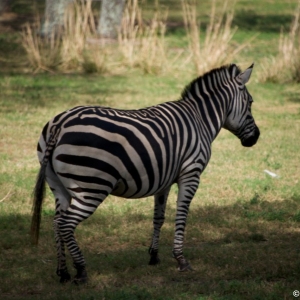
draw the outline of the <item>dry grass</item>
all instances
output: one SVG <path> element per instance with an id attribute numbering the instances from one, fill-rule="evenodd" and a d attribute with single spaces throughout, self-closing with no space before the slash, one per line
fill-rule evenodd
<path id="1" fill-rule="evenodd" d="M 300 80 L 300 1 L 298 0 L 298 5 L 295 11 L 294 15 L 294 19 L 290 27 L 290 32 L 286 35 L 281 29 L 279 40 L 278 49 L 278 53 L 276 57 L 266 58 L 262 66 L 262 70 L 260 78 L 261 82 L 289 82 L 293 81 L 298 83 Z"/>
<path id="2" fill-rule="evenodd" d="M 37 33 L 40 29 L 39 25 L 31 26 L 28 22 L 24 28 L 22 34 L 22 44 L 27 54 L 27 57 L 29 64 L 35 73 L 36 71 L 43 70 L 50 71 L 57 68 L 61 61 L 60 54 L 60 50 L 61 44 L 60 40 L 56 38 L 53 33 L 50 37 L 41 38 Z M 39 24 L 39 22 L 36 23 Z"/>
<path id="3" fill-rule="evenodd" d="M 167 65 L 166 47 L 164 39 L 166 28 L 167 13 L 163 13 L 158 8 L 147 25 L 143 20 L 142 11 L 138 4 L 137 0 L 128 1 L 124 12 L 121 26 L 118 37 L 119 49 L 123 57 L 123 64 L 127 65 L 130 67 L 137 67 L 141 69 L 146 73 L 162 73 Z"/>
<path id="4" fill-rule="evenodd" d="M 205 33 L 205 37 L 201 38 L 200 28 L 197 20 L 196 1 L 189 2 L 186 0 L 182 0 L 183 17 L 188 41 L 189 52 L 180 51 L 175 55 L 169 55 L 172 51 L 166 44 L 165 38 L 167 19 L 167 13 L 156 3 L 155 13 L 147 23 L 137 0 L 131 0 L 127 2 L 118 36 L 118 40 L 113 42 L 99 39 L 97 43 L 90 43 L 98 39 L 90 0 L 86 2 L 82 0 L 74 3 L 66 10 L 64 26 L 60 33 L 44 39 L 36 33 L 40 30 L 37 25 L 34 29 L 27 24 L 23 32 L 23 45 L 27 53 L 28 61 L 34 70 L 58 70 L 63 72 L 76 71 L 95 72 L 102 73 L 108 71 L 114 73 L 134 68 L 138 68 L 145 73 L 158 74 L 168 70 L 172 72 L 180 65 L 185 68 L 192 63 L 198 75 L 223 64 L 231 62 L 244 47 L 250 42 L 237 45 L 232 45 L 232 40 L 237 28 L 232 28 L 232 22 L 234 14 L 234 3 L 227 1 L 223 2 L 220 13 L 216 12 L 218 3 L 214 0 L 211 6 L 210 19 Z"/>
<path id="5" fill-rule="evenodd" d="M 75 3 L 66 10 L 64 22 L 64 27 L 60 35 L 61 41 L 61 62 L 62 60 L 61 68 L 64 70 L 75 70 L 79 68 L 83 65 L 85 59 L 84 52 L 88 46 L 87 39 L 96 33 L 95 23 L 91 6 L 91 1 L 83 2 L 85 1 L 79 1 Z"/>
<path id="6" fill-rule="evenodd" d="M 196 1 L 181 0 L 185 27 L 189 41 L 190 57 L 198 75 L 200 75 L 212 69 L 220 66 L 224 64 L 232 62 L 239 52 L 240 52 L 248 45 L 250 41 L 239 45 L 232 45 L 232 40 L 237 28 L 232 28 L 232 23 L 234 15 L 234 9 L 235 1 L 231 2 L 228 0 L 222 2 L 222 8 L 219 14 L 216 13 L 216 6 L 221 4 L 214 0 L 213 0 L 211 5 L 210 20 L 206 30 L 204 39 L 201 39 L 200 23 L 199 25 L 197 19 Z"/>
<path id="7" fill-rule="evenodd" d="M 49 37 L 43 37 L 38 34 L 40 30 L 39 26 L 40 22 L 33 26 L 27 24 L 22 33 L 23 46 L 26 50 L 28 61 L 34 72 L 42 70 L 67 72 L 82 71 L 90 73 L 94 72 L 103 73 L 109 70 L 119 72 L 122 67 L 126 69 L 131 68 L 139 68 L 145 73 L 160 73 L 164 71 L 167 65 L 166 48 L 164 38 L 166 27 L 166 22 L 167 14 L 157 10 L 147 25 L 143 20 L 142 12 L 136 0 L 132 0 L 128 1 L 124 13 L 121 27 L 119 34 L 118 41 L 106 40 L 102 40 L 98 39 L 93 12 L 91 6 L 91 0 L 86 1 L 80 0 L 69 6 L 65 13 L 64 26 L 57 32 Z M 114 46 L 118 43 L 117 47 Z"/>
<path id="8" fill-rule="evenodd" d="M 91 38 L 97 34 L 96 31 L 95 22 L 91 6 L 91 0 L 86 1 L 80 0 L 73 3 L 66 9 L 64 19 L 64 26 L 54 33 L 49 37 L 40 35 L 40 22 L 38 21 L 34 26 L 26 25 L 22 33 L 22 42 L 27 54 L 28 62 L 35 72 L 41 70 L 68 72 L 70 71 L 103 72 L 107 70 L 106 61 L 107 52 L 106 49 L 97 45 L 88 42 Z"/>

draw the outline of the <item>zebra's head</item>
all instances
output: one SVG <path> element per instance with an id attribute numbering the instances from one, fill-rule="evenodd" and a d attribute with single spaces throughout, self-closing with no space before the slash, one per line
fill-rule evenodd
<path id="1" fill-rule="evenodd" d="M 253 100 L 245 85 L 248 81 L 251 75 L 253 67 L 253 63 L 252 65 L 242 73 L 236 65 L 231 65 L 229 69 L 231 73 L 233 81 L 232 92 L 229 107 L 225 123 L 223 127 L 231 132 L 235 135 L 241 140 L 241 144 L 246 147 L 250 147 L 256 144 L 260 134 L 259 130 L 252 115 L 251 107 Z"/>

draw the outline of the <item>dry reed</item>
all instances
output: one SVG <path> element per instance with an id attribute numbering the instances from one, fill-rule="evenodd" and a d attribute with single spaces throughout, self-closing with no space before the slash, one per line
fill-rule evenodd
<path id="1" fill-rule="evenodd" d="M 78 1 L 68 7 L 65 13 L 64 18 L 64 27 L 60 37 L 62 41 L 61 45 L 62 69 L 67 70 L 71 69 L 74 70 L 79 69 L 82 65 L 84 58 L 83 52 L 87 46 L 87 40 L 95 31 L 93 14 L 91 8 L 91 1 L 87 1 L 86 3 L 82 1 Z"/>
<path id="2" fill-rule="evenodd" d="M 231 42 L 237 28 L 232 28 L 232 22 L 234 15 L 234 3 L 230 6 L 228 0 L 224 1 L 220 14 L 215 13 L 217 4 L 215 0 L 212 1 L 210 17 L 210 20 L 206 30 L 204 39 L 201 39 L 200 25 L 197 21 L 197 14 L 196 1 L 181 0 L 185 27 L 189 43 L 190 57 L 195 67 L 197 74 L 200 75 L 212 69 L 224 64 L 231 62 L 236 57 L 238 53 L 248 45 L 248 42 L 234 47 Z"/>
<path id="3" fill-rule="evenodd" d="M 34 72 L 42 70 L 50 71 L 56 69 L 60 63 L 61 60 L 60 55 L 60 50 L 61 44 L 60 40 L 56 38 L 54 34 L 51 34 L 50 36 L 42 38 L 38 33 L 40 30 L 40 22 L 36 22 L 38 23 L 32 27 L 28 22 L 25 26 L 21 34 L 22 36 L 22 44 L 27 54 L 28 61 Z"/>
<path id="4" fill-rule="evenodd" d="M 131 67 L 137 67 L 141 69 L 146 73 L 161 73 L 167 65 L 166 48 L 164 37 L 165 37 L 167 13 L 162 13 L 158 8 L 157 10 L 148 24 L 143 23 L 142 11 L 139 6 L 137 0 L 128 0 L 123 16 L 122 23 L 118 36 L 119 48 L 124 60 L 124 63 Z"/>
<path id="5" fill-rule="evenodd" d="M 35 72 L 40 70 L 70 72 L 76 71 L 97 72 L 104 72 L 106 69 L 106 50 L 88 43 L 89 38 L 97 34 L 90 0 L 85 1 L 81 0 L 73 3 L 67 7 L 64 17 L 64 24 L 62 28 L 59 28 L 49 36 L 41 36 L 39 33 L 41 32 L 39 22 L 34 26 L 26 24 L 22 34 L 22 42 L 27 54 L 28 62 Z"/>
<path id="6" fill-rule="evenodd" d="M 114 69 L 114 71 L 119 72 L 120 66 L 124 69 L 131 68 L 138 68 L 142 70 L 146 73 L 159 73 L 163 71 L 167 65 L 166 50 L 164 38 L 166 27 L 166 14 L 162 14 L 158 9 L 148 24 L 142 21 L 142 12 L 138 5 L 138 0 L 129 0 L 125 9 L 117 43 L 119 47 L 115 47 L 109 41 L 98 39 L 91 3 L 91 0 L 86 1 L 78 0 L 73 3 L 66 9 L 64 19 L 64 25 L 49 37 L 43 37 L 39 35 L 40 29 L 38 25 L 31 27 L 28 23 L 22 33 L 23 41 L 23 45 L 27 53 L 29 63 L 35 71 L 43 70 L 68 72 L 81 71 L 102 73 Z"/>
<path id="7" fill-rule="evenodd" d="M 266 59 L 262 66 L 262 70 L 260 78 L 260 81 L 265 82 L 292 82 L 292 81 L 300 83 L 300 0 L 298 0 L 298 5 L 295 11 L 294 15 L 294 19 L 291 25 L 289 33 L 287 35 L 281 30 L 278 47 L 278 53 L 276 57 L 271 57 Z"/>
<path id="8" fill-rule="evenodd" d="M 118 33 L 117 47 L 98 38 L 91 4 L 91 0 L 77 0 L 66 9 L 63 27 L 49 37 L 41 37 L 37 32 L 41 31 L 37 25 L 34 29 L 27 24 L 23 32 L 23 45 L 27 53 L 29 63 L 35 71 L 44 70 L 67 72 L 94 72 L 103 73 L 109 70 L 113 73 L 132 68 L 139 68 L 145 73 L 159 74 L 167 70 L 172 71 L 176 68 L 178 58 L 183 56 L 184 50 L 171 59 L 165 40 L 167 13 L 160 8 L 156 1 L 156 9 L 150 21 L 145 22 L 137 0 L 128 0 L 123 15 L 122 23 Z M 232 46 L 231 41 L 237 28 L 232 29 L 233 11 L 233 6 L 229 6 L 229 0 L 224 1 L 220 14 L 216 13 L 216 0 L 212 2 L 210 17 L 210 21 L 207 27 L 204 38 L 200 40 L 200 28 L 197 21 L 196 1 L 182 0 L 184 22 L 189 43 L 189 55 L 183 59 L 182 66 L 187 67 L 192 62 L 199 75 L 211 69 L 232 61 L 235 57 L 247 44 Z M 89 42 L 92 40 L 99 42 L 93 43 Z"/>

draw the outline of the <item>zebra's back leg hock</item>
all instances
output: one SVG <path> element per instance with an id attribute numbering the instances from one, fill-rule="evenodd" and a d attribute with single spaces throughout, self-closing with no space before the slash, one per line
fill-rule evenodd
<path id="1" fill-rule="evenodd" d="M 167 200 L 168 195 L 170 190 L 170 186 L 168 188 L 160 193 L 155 195 L 154 198 L 155 205 L 154 207 L 153 228 L 154 228 L 153 233 L 152 241 L 150 246 L 149 249 L 150 258 L 149 265 L 155 265 L 161 262 L 158 256 L 158 252 L 159 242 L 160 231 L 165 219 L 165 211 Z"/>

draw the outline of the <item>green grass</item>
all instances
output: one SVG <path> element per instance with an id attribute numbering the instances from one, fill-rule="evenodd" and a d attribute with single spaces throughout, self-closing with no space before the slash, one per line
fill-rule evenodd
<path id="1" fill-rule="evenodd" d="M 282 1 L 240 1 L 237 5 L 235 24 L 240 26 L 234 41 L 240 42 L 259 34 L 240 56 L 239 61 L 243 68 L 255 61 L 254 73 L 248 88 L 254 99 L 253 112 L 262 133 L 258 144 L 249 149 L 243 148 L 238 140 L 228 132 L 222 131 L 214 143 L 211 161 L 201 178 L 201 184 L 191 205 L 185 237 L 185 254 L 195 271 L 180 274 L 176 269 L 176 262 L 171 256 L 173 237 L 177 187 L 172 187 L 167 207 L 166 220 L 161 235 L 160 255 L 162 262 L 156 267 L 148 266 L 148 248 L 152 232 L 153 199 L 127 200 L 109 196 L 94 215 L 78 226 L 76 236 L 87 261 L 89 280 L 86 286 L 60 285 L 55 274 L 56 257 L 52 226 L 54 200 L 48 188 L 42 215 L 42 224 L 39 248 L 31 246 L 29 237 L 32 191 L 38 169 L 36 154 L 36 144 L 43 126 L 54 115 L 75 105 L 92 104 L 124 108 L 138 108 L 178 98 L 183 88 L 193 77 L 192 72 L 176 72 L 159 76 L 143 75 L 137 70 L 118 76 L 109 76 L 41 74 L 34 75 L 24 74 L 24 53 L 19 46 L 18 32 L 0 33 L 0 58 L 7 59 L 0 71 L 0 299 L 7 299 L 176 299 L 210 300 L 241 299 L 294 299 L 292 292 L 300 287 L 299 231 L 300 215 L 300 90 L 297 84 L 262 84 L 257 81 L 261 61 L 266 57 L 276 54 L 280 25 L 288 28 L 296 1 L 287 3 Z M 181 23 L 168 32 L 167 39 L 175 45 L 183 46 Z M 26 1 L 15 1 L 13 10 L 29 12 Z M 179 19 L 180 10 L 176 10 L 176 4 L 169 14 L 175 21 Z M 266 169 L 278 174 L 279 178 L 272 178 L 263 172 Z M 209 7 L 206 1 L 200 16 L 207 16 Z M 68 255 L 68 265 L 74 276 L 71 261 Z"/>

